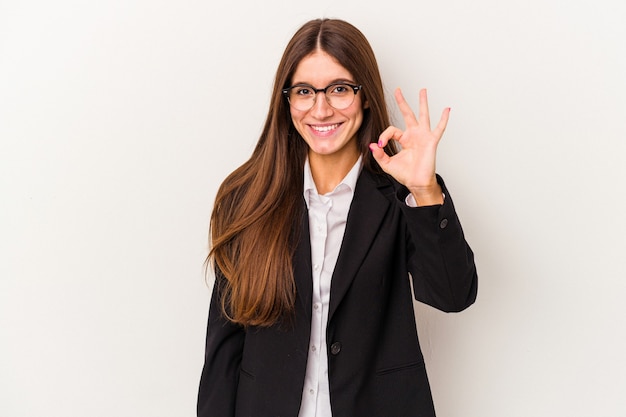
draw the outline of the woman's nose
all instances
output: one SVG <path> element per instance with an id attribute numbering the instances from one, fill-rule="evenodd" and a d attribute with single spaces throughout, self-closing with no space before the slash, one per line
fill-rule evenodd
<path id="1" fill-rule="evenodd" d="M 317 118 L 326 118 L 332 115 L 334 109 L 329 105 L 328 101 L 324 92 L 318 92 L 316 96 L 315 101 L 310 111 L 311 115 Z"/>

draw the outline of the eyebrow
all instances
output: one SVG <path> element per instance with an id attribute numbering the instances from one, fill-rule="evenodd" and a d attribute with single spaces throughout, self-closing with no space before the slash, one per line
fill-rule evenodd
<path id="1" fill-rule="evenodd" d="M 340 83 L 357 84 L 356 83 L 355 81 L 344 78 L 339 78 L 334 80 L 333 80 L 326 86 L 330 85 Z M 299 85 L 303 85 L 310 86 L 315 88 L 315 87 L 312 83 L 306 82 L 296 82 L 291 85 L 294 86 Z"/>

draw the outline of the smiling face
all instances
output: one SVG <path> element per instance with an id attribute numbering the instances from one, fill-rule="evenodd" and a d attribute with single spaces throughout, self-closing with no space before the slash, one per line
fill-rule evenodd
<path id="1" fill-rule="evenodd" d="M 354 163 L 358 159 L 359 153 L 357 143 L 356 134 L 361 125 L 363 118 L 363 104 L 361 98 L 361 91 L 357 93 L 353 103 L 347 109 L 337 110 L 330 106 L 323 93 L 319 92 L 312 108 L 305 111 L 298 110 L 291 106 L 290 111 L 293 124 L 309 147 L 309 159 L 324 159 Z M 300 84 L 308 84 L 318 89 L 323 88 L 334 82 L 346 82 L 352 84 L 358 84 L 351 74 L 331 56 L 321 50 L 317 50 L 301 60 L 294 73 L 291 85 Z"/>

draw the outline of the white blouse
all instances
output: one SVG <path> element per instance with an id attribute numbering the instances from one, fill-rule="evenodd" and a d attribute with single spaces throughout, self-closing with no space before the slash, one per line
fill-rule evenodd
<path id="1" fill-rule="evenodd" d="M 332 417 L 330 402 L 326 334 L 330 296 L 331 279 L 338 257 L 345 230 L 348 213 L 353 197 L 356 184 L 362 165 L 362 157 L 360 157 L 352 169 L 332 192 L 322 195 L 318 195 L 307 158 L 304 169 L 304 196 L 308 210 L 311 247 L 312 274 L 313 282 L 311 331 L 308 358 L 299 417 Z"/>

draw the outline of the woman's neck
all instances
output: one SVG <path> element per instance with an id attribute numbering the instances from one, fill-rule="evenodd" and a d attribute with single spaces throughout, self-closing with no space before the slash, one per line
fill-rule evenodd
<path id="1" fill-rule="evenodd" d="M 322 195 L 333 191 L 339 183 L 343 180 L 353 167 L 360 155 L 355 149 L 355 153 L 344 153 L 340 155 L 322 155 L 309 153 L 309 161 L 312 175 L 318 194 Z"/>

